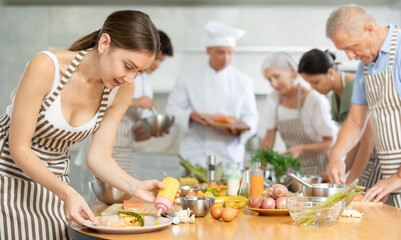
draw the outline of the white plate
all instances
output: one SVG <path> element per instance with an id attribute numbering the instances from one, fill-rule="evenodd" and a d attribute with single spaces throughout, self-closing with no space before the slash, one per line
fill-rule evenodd
<path id="1" fill-rule="evenodd" d="M 95 226 L 92 221 L 88 220 L 84 221 L 83 224 L 85 226 L 92 229 L 107 233 L 135 233 L 148 232 L 152 231 L 166 227 L 172 223 L 172 220 L 167 218 L 161 217 L 149 216 L 145 216 L 145 223 L 143 227 L 132 227 L 118 228 L 103 226 Z M 157 220 L 159 223 L 160 221 L 160 225 L 156 225 Z"/>

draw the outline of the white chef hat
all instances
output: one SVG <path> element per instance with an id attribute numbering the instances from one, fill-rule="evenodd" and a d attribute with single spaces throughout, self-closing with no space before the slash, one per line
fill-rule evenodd
<path id="1" fill-rule="evenodd" d="M 224 23 L 215 21 L 211 21 L 204 25 L 208 35 L 208 40 L 207 45 L 208 47 L 223 46 L 228 46 L 233 47 L 236 45 L 236 41 L 242 37 L 245 33 L 245 31 L 235 28 L 232 27 Z"/>

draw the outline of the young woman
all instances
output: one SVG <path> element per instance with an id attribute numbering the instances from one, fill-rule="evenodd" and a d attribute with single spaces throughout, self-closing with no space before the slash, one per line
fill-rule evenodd
<path id="1" fill-rule="evenodd" d="M 331 104 L 332 114 L 332 118 L 340 124 L 344 122 L 351 106 L 351 99 L 354 79 L 356 75 L 338 71 L 335 62 L 335 55 L 329 52 L 324 52 L 317 49 L 312 49 L 303 55 L 299 63 L 298 71 L 305 80 L 309 82 L 312 88 L 325 95 L 333 91 Z M 358 184 L 369 188 L 374 185 L 377 181 L 381 179 L 381 174 L 376 151 L 374 150 L 375 144 L 373 128 L 373 123 L 370 118 L 360 141 L 346 157 L 345 163 L 346 167 L 346 171 L 350 171 L 346 180 L 347 185 L 357 178 L 361 178 Z"/>
<path id="2" fill-rule="evenodd" d="M 0 194 L 0 239 L 67 239 L 67 219 L 82 224 L 85 219 L 80 215 L 83 211 L 90 220 L 94 220 L 94 215 L 83 198 L 69 184 L 68 178 L 70 159 L 68 152 L 69 146 L 93 134 L 87 160 L 88 168 L 102 180 L 123 191 L 146 201 L 154 201 L 157 191 L 165 186 L 157 180 L 141 181 L 135 179 L 123 171 L 112 158 L 112 151 L 114 140 L 119 122 L 127 109 L 135 88 L 133 82 L 138 73 L 148 68 L 158 54 L 159 48 L 159 36 L 148 15 L 138 11 L 117 11 L 108 16 L 102 28 L 78 40 L 67 50 L 44 51 L 33 57 L 27 66 L 19 85 L 13 102 L 0 119 Z"/>
<path id="3" fill-rule="evenodd" d="M 328 151 L 334 142 L 337 130 L 333 121 L 331 120 L 329 103 L 321 94 L 302 85 L 298 77 L 296 64 L 290 55 L 279 51 L 268 56 L 263 63 L 262 70 L 265 78 L 268 80 L 274 91 L 267 96 L 265 111 L 265 118 L 266 134 L 261 145 L 263 149 L 271 149 L 275 141 L 276 132 L 279 132 L 287 148 L 287 152 L 298 158 L 302 164 L 302 168 L 310 174 L 319 174 L 325 172 L 328 162 Z"/>

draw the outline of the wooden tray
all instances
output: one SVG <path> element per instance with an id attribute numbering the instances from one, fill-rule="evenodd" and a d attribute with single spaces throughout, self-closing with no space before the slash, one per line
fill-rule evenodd
<path id="1" fill-rule="evenodd" d="M 227 123 L 219 122 L 215 121 L 215 117 L 219 115 L 205 114 L 200 114 L 206 121 L 211 127 L 224 130 L 232 128 L 238 131 L 246 131 L 250 130 L 250 127 L 243 121 L 234 117 L 224 116 L 226 117 L 230 120 L 231 120 L 235 123 Z"/>

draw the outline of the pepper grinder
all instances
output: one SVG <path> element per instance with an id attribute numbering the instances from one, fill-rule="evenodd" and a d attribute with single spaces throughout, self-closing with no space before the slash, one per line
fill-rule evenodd
<path id="1" fill-rule="evenodd" d="M 207 157 L 208 161 L 208 183 L 209 185 L 213 183 L 213 182 L 216 183 L 216 159 L 214 155 L 210 155 Z"/>

